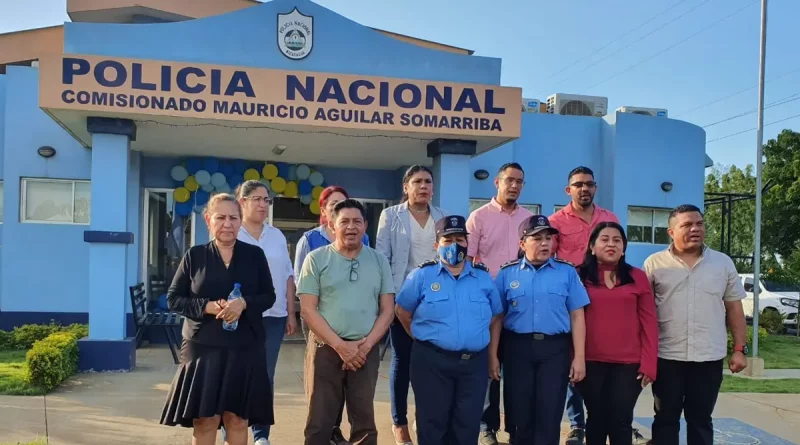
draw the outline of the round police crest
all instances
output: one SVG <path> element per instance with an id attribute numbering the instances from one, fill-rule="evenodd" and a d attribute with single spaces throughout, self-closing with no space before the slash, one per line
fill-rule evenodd
<path id="1" fill-rule="evenodd" d="M 510 288 L 514 289 L 518 288 L 520 284 L 519 281 L 515 280 L 510 283 Z"/>
<path id="2" fill-rule="evenodd" d="M 277 39 L 278 46 L 282 53 L 287 57 L 294 60 L 299 60 L 305 58 L 311 51 L 313 47 L 313 17 L 302 14 L 296 7 L 289 14 L 278 14 Z"/>
<path id="3" fill-rule="evenodd" d="M 440 284 L 436 282 L 435 282 L 431 284 L 431 290 L 435 292 L 439 291 L 440 289 Z"/>

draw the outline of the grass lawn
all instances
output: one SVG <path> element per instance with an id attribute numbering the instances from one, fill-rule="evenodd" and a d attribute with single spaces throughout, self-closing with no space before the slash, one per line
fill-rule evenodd
<path id="1" fill-rule="evenodd" d="M 763 379 L 759 380 L 725 375 L 720 392 L 762 393 L 800 394 L 800 379 Z"/>
<path id="2" fill-rule="evenodd" d="M 800 369 L 800 340 L 795 336 L 769 336 L 767 339 L 759 343 L 759 356 L 764 359 L 766 369 Z"/>
<path id="3" fill-rule="evenodd" d="M 0 351 L 0 395 L 40 395 L 45 393 L 41 389 L 32 387 L 25 382 L 25 372 L 24 368 L 26 351 Z"/>

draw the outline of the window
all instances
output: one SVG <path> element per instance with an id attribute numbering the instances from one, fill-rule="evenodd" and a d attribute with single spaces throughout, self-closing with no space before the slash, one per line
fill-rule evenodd
<path id="1" fill-rule="evenodd" d="M 490 202 L 490 199 L 470 199 L 469 204 L 470 202 L 469 212 L 471 213 L 479 208 L 484 205 Z M 527 209 L 534 214 L 540 214 L 541 206 L 537 204 L 520 204 L 520 206 Z"/>
<path id="2" fill-rule="evenodd" d="M 630 242 L 635 242 L 659 244 L 670 244 L 670 239 L 667 233 L 669 210 L 665 209 L 661 209 L 628 207 L 627 237 Z"/>
<path id="3" fill-rule="evenodd" d="M 565 205 L 555 205 L 554 208 L 554 213 L 558 212 L 559 211 L 565 207 L 567 206 Z"/>
<path id="4" fill-rule="evenodd" d="M 747 277 L 745 278 L 744 287 L 745 291 L 748 292 L 752 293 L 754 289 L 754 282 L 753 278 Z"/>
<path id="5" fill-rule="evenodd" d="M 89 224 L 90 220 L 91 191 L 89 181 L 58 180 L 48 179 L 23 179 L 22 183 L 21 222 L 76 224 Z"/>

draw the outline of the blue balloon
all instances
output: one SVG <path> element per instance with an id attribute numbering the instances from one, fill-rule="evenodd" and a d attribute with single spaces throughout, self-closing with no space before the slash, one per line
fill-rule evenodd
<path id="1" fill-rule="evenodd" d="M 234 172 L 239 174 L 243 174 L 248 168 L 248 162 L 244 160 L 238 159 L 234 161 Z"/>
<path id="2" fill-rule="evenodd" d="M 193 175 L 203 168 L 202 163 L 199 159 L 191 159 L 186 162 L 186 168 L 188 172 L 192 175 Z"/>
<path id="3" fill-rule="evenodd" d="M 239 185 L 244 182 L 244 177 L 240 174 L 233 174 L 229 176 L 226 176 L 228 179 L 227 183 L 232 187 L 235 187 Z"/>
<path id="4" fill-rule="evenodd" d="M 288 177 L 289 170 L 289 166 L 288 164 L 283 162 L 280 162 L 275 165 L 278 169 L 278 176 L 285 179 Z"/>
<path id="5" fill-rule="evenodd" d="M 234 173 L 234 168 L 233 164 L 229 162 L 223 161 L 224 162 L 220 162 L 218 171 L 221 173 L 227 177 L 225 178 L 230 178 Z"/>
<path id="6" fill-rule="evenodd" d="M 305 180 L 304 180 L 300 182 L 298 186 L 298 190 L 300 195 L 308 195 L 312 193 L 313 187 L 309 181 Z"/>
<path id="7" fill-rule="evenodd" d="M 180 216 L 186 217 L 190 215 L 194 209 L 194 205 L 191 200 L 183 203 L 177 203 L 175 207 L 175 212 Z"/>
<path id="8" fill-rule="evenodd" d="M 204 170 L 208 171 L 208 173 L 212 174 L 216 173 L 219 169 L 219 161 L 215 158 L 213 158 L 209 157 L 204 160 L 203 164 Z"/>
<path id="9" fill-rule="evenodd" d="M 198 189 L 194 194 L 194 204 L 197 205 L 201 206 L 206 204 L 210 198 L 210 194 L 202 189 Z"/>

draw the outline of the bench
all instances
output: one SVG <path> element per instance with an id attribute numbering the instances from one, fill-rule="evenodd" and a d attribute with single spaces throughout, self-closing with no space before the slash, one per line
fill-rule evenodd
<path id="1" fill-rule="evenodd" d="M 148 311 L 147 293 L 143 282 L 129 288 L 134 322 L 136 330 L 136 347 L 139 348 L 143 340 L 144 334 L 153 329 L 162 329 L 164 333 L 175 364 L 179 364 L 179 358 L 178 353 L 180 346 L 179 336 L 174 329 L 181 327 L 183 317 L 173 312 L 160 310 Z"/>

